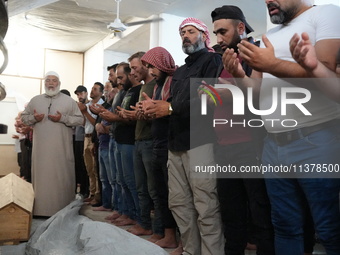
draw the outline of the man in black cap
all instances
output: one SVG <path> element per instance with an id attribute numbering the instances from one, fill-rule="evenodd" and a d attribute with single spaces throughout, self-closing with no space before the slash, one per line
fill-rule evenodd
<path id="1" fill-rule="evenodd" d="M 248 178 L 251 176 L 243 175 L 233 176 L 233 177 L 222 175 L 217 180 L 217 186 L 226 241 L 225 246 L 225 254 L 230 255 L 239 255 L 243 254 L 250 236 L 249 225 L 254 227 L 254 240 L 250 240 L 257 245 L 257 254 L 266 255 L 274 255 L 274 235 L 271 223 L 270 210 L 270 204 L 266 191 L 264 179 Z M 261 153 L 261 147 L 256 141 L 257 134 L 248 125 L 216 125 L 215 130 L 217 138 L 216 157 L 215 159 L 218 164 L 224 166 L 232 166 L 238 169 L 245 166 L 252 166 L 260 164 L 257 159 Z M 214 29 L 214 33 L 217 37 L 217 42 L 223 51 L 227 49 L 233 49 L 236 53 L 238 52 L 237 45 L 241 40 L 246 40 L 254 42 L 253 38 L 247 38 L 247 34 L 254 31 L 247 22 L 242 12 L 237 6 L 225 5 L 212 11 L 211 15 Z M 219 92 L 223 101 L 223 105 L 215 106 L 214 119 L 228 119 L 235 123 L 240 123 L 247 122 L 250 118 L 249 114 L 241 115 L 233 115 L 232 98 L 230 93 L 226 93 L 226 89 L 220 89 Z M 220 66 L 219 77 L 226 79 L 232 78 L 232 75 L 225 70 Z M 246 74 L 250 77 L 252 70 L 245 63 L 242 67 Z M 242 59 L 238 58 L 241 64 Z"/>
<path id="2" fill-rule="evenodd" d="M 83 152 L 84 154 L 84 136 L 85 132 L 84 130 L 84 126 L 76 126 L 74 134 L 74 147 L 75 167 L 77 190 L 76 192 L 81 194 L 83 197 L 87 197 L 89 194 L 89 181 L 84 161 Z M 88 103 L 88 94 L 87 89 L 84 85 L 79 85 L 74 92 L 77 96 L 78 100 L 78 104 L 84 104 Z"/>
<path id="3" fill-rule="evenodd" d="M 77 96 L 79 102 L 84 104 L 86 100 L 87 102 L 88 100 L 87 96 L 88 98 L 87 88 L 85 86 L 81 85 L 79 85 L 74 92 Z"/>
<path id="4" fill-rule="evenodd" d="M 238 52 L 237 45 L 242 39 L 246 39 L 251 42 L 259 46 L 259 42 L 254 42 L 254 39 L 251 37 L 246 38 L 248 34 L 254 31 L 252 27 L 248 24 L 242 11 L 236 6 L 228 5 L 223 6 L 215 9 L 211 14 L 212 20 L 214 25 L 214 29 L 213 33 L 217 36 L 217 42 L 221 47 L 224 52 L 227 48 L 232 49 L 236 52 Z M 242 64 L 243 69 L 245 69 L 246 74 L 250 75 L 252 71 L 249 67 L 244 64 Z"/>

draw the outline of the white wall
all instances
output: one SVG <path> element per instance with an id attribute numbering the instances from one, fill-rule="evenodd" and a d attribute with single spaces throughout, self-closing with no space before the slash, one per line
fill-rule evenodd
<path id="1" fill-rule="evenodd" d="M 40 94 L 41 88 L 41 80 L 43 76 L 44 72 L 45 50 L 40 48 L 35 48 L 33 47 L 29 48 L 22 44 L 15 42 L 16 43 L 6 45 L 8 50 L 9 61 L 7 66 L 3 73 L 0 76 L 0 81 L 6 86 L 7 97 L 18 97 L 23 98 L 23 102 L 24 101 L 20 107 L 18 107 L 22 109 L 24 104 L 30 100 L 34 95 Z"/>
<path id="2" fill-rule="evenodd" d="M 61 83 L 61 89 L 67 89 L 70 93 L 72 98 L 77 99 L 76 95 L 74 93 L 75 88 L 80 84 L 82 84 L 83 80 L 83 63 L 84 55 L 83 53 L 71 52 L 60 51 L 50 50 L 46 50 L 45 54 L 45 58 L 44 73 L 51 71 L 55 71 L 59 74 Z"/>
<path id="3" fill-rule="evenodd" d="M 174 59 L 177 66 L 183 65 L 186 62 L 184 61 L 187 56 L 182 50 L 182 45 L 181 38 L 179 34 L 178 25 L 186 18 L 182 17 L 164 13 L 159 16 L 163 18 L 163 22 L 151 23 L 150 36 L 150 48 L 154 47 L 159 46 L 163 47 L 168 50 Z"/>
<path id="4" fill-rule="evenodd" d="M 107 66 L 124 61 L 126 62 L 129 55 L 127 54 L 112 51 L 108 50 L 105 50 L 103 42 L 99 42 L 99 43 L 92 47 L 92 48 L 85 52 L 84 61 L 84 86 L 90 91 L 92 87 L 95 82 L 100 82 L 104 84 L 108 78 Z"/>
<path id="5" fill-rule="evenodd" d="M 83 85 L 90 91 L 94 83 L 98 81 L 99 82 L 103 82 L 102 72 L 103 68 L 103 61 L 104 51 L 102 46 L 100 42 L 84 53 L 84 78 Z"/>
<path id="6" fill-rule="evenodd" d="M 61 84 L 61 88 L 69 90 L 73 98 L 76 99 L 72 92 L 77 85 L 83 83 L 83 53 L 59 51 L 32 47 L 28 48 L 19 44 L 7 45 L 9 58 L 9 62 L 7 67 L 4 72 L 0 75 L 0 81 L 6 86 L 7 97 L 14 97 L 20 100 L 19 107 L 21 110 L 25 103 L 29 101 L 33 96 L 44 93 L 43 78 L 45 72 L 53 70 L 60 75 Z M 23 99 L 24 103 L 21 102 Z"/>
<path id="7" fill-rule="evenodd" d="M 123 62 L 127 62 L 127 59 L 130 57 L 129 54 L 122 53 L 109 50 L 105 50 L 104 55 L 104 68 L 103 73 L 104 81 L 106 81 L 108 77 L 108 75 L 107 66 L 111 66 L 114 64 Z"/>

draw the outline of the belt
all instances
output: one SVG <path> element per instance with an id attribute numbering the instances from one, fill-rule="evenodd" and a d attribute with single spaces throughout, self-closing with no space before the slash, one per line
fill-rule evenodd
<path id="1" fill-rule="evenodd" d="M 283 146 L 288 144 L 296 140 L 301 139 L 309 135 L 310 134 L 321 130 L 335 125 L 340 123 L 340 119 L 335 119 L 337 120 L 333 120 L 308 127 L 304 127 L 299 129 L 294 130 L 280 133 L 268 133 L 268 137 L 272 140 L 279 146 Z"/>
<path id="2" fill-rule="evenodd" d="M 85 137 L 92 137 L 92 134 L 85 134 Z"/>

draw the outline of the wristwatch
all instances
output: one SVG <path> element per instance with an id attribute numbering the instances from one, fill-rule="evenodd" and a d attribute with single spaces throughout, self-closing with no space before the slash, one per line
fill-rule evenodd
<path id="1" fill-rule="evenodd" d="M 169 104 L 168 113 L 168 115 L 171 115 L 173 111 L 171 104 Z"/>

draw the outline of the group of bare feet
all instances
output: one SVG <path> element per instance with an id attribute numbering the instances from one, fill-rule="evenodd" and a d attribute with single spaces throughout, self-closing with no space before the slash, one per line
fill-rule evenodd
<path id="1" fill-rule="evenodd" d="M 133 220 L 126 215 L 120 215 L 117 211 L 113 211 L 113 213 L 105 218 L 108 222 L 117 226 L 125 226 L 132 225 L 127 231 L 137 236 L 150 235 L 150 236 L 147 240 L 163 248 L 177 248 L 169 254 L 174 255 L 179 255 L 183 253 L 183 249 L 180 241 L 178 244 L 176 237 L 176 230 L 171 228 L 165 229 L 164 231 L 164 235 L 154 234 L 151 229 L 145 229 L 141 226 L 134 220 Z"/>

